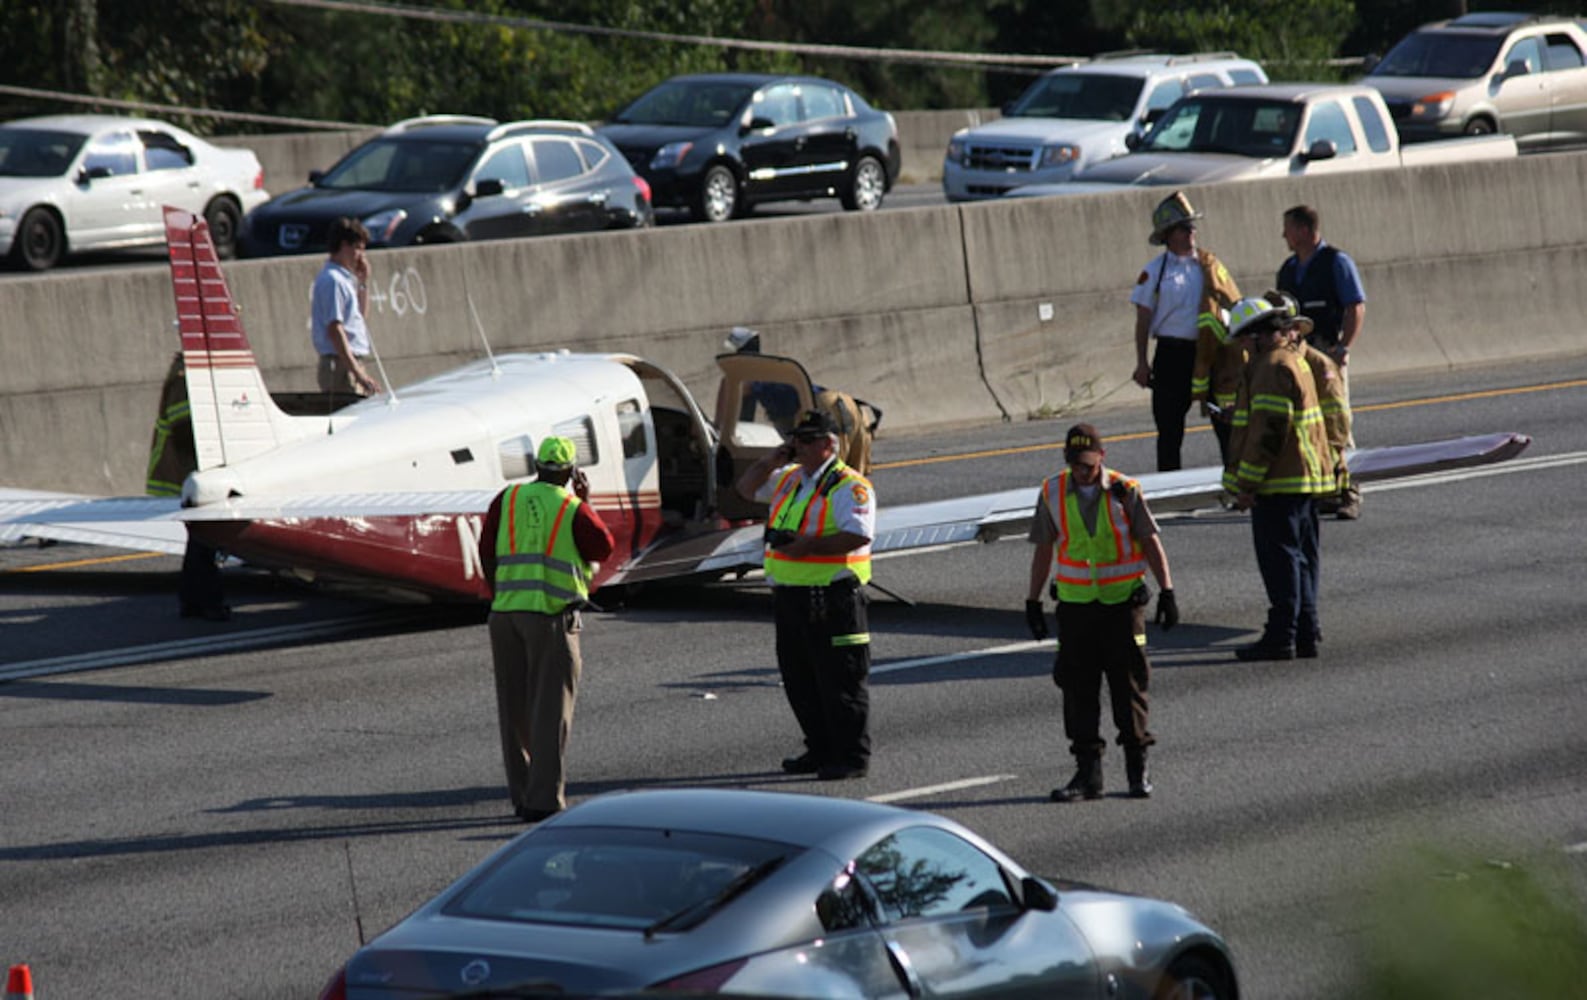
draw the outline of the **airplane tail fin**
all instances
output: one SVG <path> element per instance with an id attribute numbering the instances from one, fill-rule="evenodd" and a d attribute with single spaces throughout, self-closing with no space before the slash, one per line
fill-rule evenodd
<path id="1" fill-rule="evenodd" d="M 296 437 L 291 419 L 274 404 L 240 321 L 205 219 L 190 212 L 165 206 L 164 217 L 177 317 L 185 366 L 198 469 L 236 463 Z"/>

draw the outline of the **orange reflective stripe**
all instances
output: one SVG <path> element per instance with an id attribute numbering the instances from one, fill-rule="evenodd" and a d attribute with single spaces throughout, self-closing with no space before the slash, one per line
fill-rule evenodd
<path id="1" fill-rule="evenodd" d="M 573 498 L 571 494 L 563 499 L 553 523 L 545 549 L 547 555 L 551 554 L 555 546 L 565 512 Z"/>
<path id="2" fill-rule="evenodd" d="M 507 501 L 508 511 L 508 530 L 509 544 L 512 551 L 519 551 L 518 540 L 516 528 L 516 520 L 518 493 L 522 484 L 513 486 Z"/>

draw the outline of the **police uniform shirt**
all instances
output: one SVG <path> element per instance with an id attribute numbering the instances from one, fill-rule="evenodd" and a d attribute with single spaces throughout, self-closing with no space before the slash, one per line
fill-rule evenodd
<path id="1" fill-rule="evenodd" d="M 1152 310 L 1149 333 L 1155 337 L 1193 342 L 1197 339 L 1199 311 L 1204 279 L 1203 269 L 1195 252 L 1184 257 L 1166 251 L 1148 263 L 1140 274 L 1130 297 L 1131 303 Z"/>
<path id="2" fill-rule="evenodd" d="M 862 479 L 844 482 L 833 489 L 827 497 L 833 521 L 838 531 L 851 533 L 871 540 L 875 538 L 875 497 L 868 482 Z M 806 475 L 799 464 L 793 463 L 777 470 L 758 488 L 754 500 L 767 504 L 772 499 L 776 486 L 787 472 L 794 470 L 798 478 L 797 486 L 788 503 L 797 504 L 819 484 L 836 458 L 835 454 L 812 475 Z M 839 578 L 853 575 L 848 571 L 844 571 Z"/>
<path id="3" fill-rule="evenodd" d="M 344 328 L 350 352 L 354 357 L 364 357 L 370 353 L 371 347 L 366 325 L 358 303 L 358 283 L 356 278 L 346 267 L 327 259 L 312 287 L 311 304 L 312 339 L 315 350 L 321 355 L 336 355 L 336 349 L 327 330 L 331 322 L 340 322 Z"/>
<path id="4" fill-rule="evenodd" d="M 1158 526 L 1139 489 L 1130 490 L 1124 505 L 1133 538 L 1143 543 L 1159 532 Z M 1050 546 L 1056 543 L 1058 531 L 1044 496 L 1038 491 L 1032 526 L 1028 537 L 1030 542 L 1040 545 Z M 1090 487 L 1075 485 L 1071 479 L 1071 487 L 1075 495 L 1081 519 L 1087 532 L 1095 532 L 1102 487 L 1100 484 Z M 1057 498 L 1056 480 L 1052 488 L 1053 498 Z"/>

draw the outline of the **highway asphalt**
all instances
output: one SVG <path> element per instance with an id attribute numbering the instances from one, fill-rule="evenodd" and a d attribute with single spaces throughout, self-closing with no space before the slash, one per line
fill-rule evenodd
<path id="1" fill-rule="evenodd" d="M 952 816 L 988 836 L 1034 870 L 1177 900 L 1220 929 L 1232 943 L 1249 998 L 1353 996 L 1364 945 L 1382 936 L 1388 872 L 1413 870 L 1413 845 L 1437 846 L 1455 859 L 1425 873 L 1428 887 L 1462 879 L 1461 866 L 1508 865 L 1587 900 L 1587 693 L 1579 627 L 1587 570 L 1580 518 L 1587 447 L 1587 358 L 1355 382 L 1358 438 L 1365 447 L 1503 430 L 1532 434 L 1535 444 L 1508 469 L 1368 489 L 1362 521 L 1324 523 L 1323 656 L 1315 662 L 1237 664 L 1231 648 L 1253 636 L 1265 608 L 1244 516 L 1213 511 L 1163 521 L 1185 622 L 1170 633 L 1151 632 L 1155 797 L 1058 806 L 1046 794 L 1069 775 L 1048 645 L 1029 643 L 1021 613 L 1030 548 L 1017 540 L 880 561 L 877 580 L 912 604 L 878 596 L 872 607 L 875 763 L 867 779 L 833 785 L 787 778 L 776 767 L 797 736 L 777 683 L 767 591 L 758 584 L 650 588 L 589 622 L 568 789 L 574 801 L 621 788 L 704 784 L 886 799 Z M 478 611 L 387 606 L 349 595 L 322 595 L 244 571 L 227 574 L 236 617 L 225 625 L 176 619 L 174 558 L 100 559 L 107 553 L 65 545 L 0 549 L 0 677 L 0 709 L 6 744 L 0 787 L 0 965 L 29 962 L 39 997 L 312 997 L 345 957 L 519 830 L 502 792 L 487 642 Z M 915 434 L 884 427 L 874 484 L 883 505 L 1031 484 L 1057 468 L 1064 418 Z M 1091 418 L 1112 438 L 1107 461 L 1127 472 L 1149 472 L 1150 422 L 1145 396 L 1121 386 Z M 1191 463 L 1216 460 L 1210 433 L 1189 437 Z M 1110 792 L 1123 789 L 1117 751 L 1105 763 Z"/>

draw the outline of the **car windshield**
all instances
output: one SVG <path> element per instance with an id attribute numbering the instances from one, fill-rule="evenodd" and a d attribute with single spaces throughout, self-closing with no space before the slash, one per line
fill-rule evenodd
<path id="1" fill-rule="evenodd" d="M 628 929 L 683 929 L 699 921 L 801 850 L 793 846 L 769 841 L 684 831 L 591 827 L 550 827 L 529 836 L 459 892 L 443 909 L 449 915 L 498 920 Z"/>
<path id="2" fill-rule="evenodd" d="M 1144 85 L 1141 79 L 1103 74 L 1057 73 L 1039 79 L 1013 103 L 1008 112 L 1008 117 L 1033 117 L 1122 121 L 1132 117 Z"/>
<path id="3" fill-rule="evenodd" d="M 87 139 L 83 134 L 58 131 L 18 128 L 0 128 L 0 176 L 23 177 L 54 177 L 64 174 Z"/>
<path id="4" fill-rule="evenodd" d="M 1472 79 L 1483 75 L 1492 67 L 1503 38 L 1495 35 L 1470 35 L 1436 32 L 1414 32 L 1395 45 L 1369 75 L 1379 77 L 1423 77 Z"/>
<path id="5" fill-rule="evenodd" d="M 664 83 L 647 92 L 613 117 L 612 123 L 714 127 L 724 125 L 733 119 L 757 88 L 751 83 L 721 81 L 685 81 L 673 80 Z"/>
<path id="6" fill-rule="evenodd" d="M 1207 96 L 1186 98 L 1171 107 L 1143 141 L 1137 152 L 1172 152 L 1221 153 L 1263 158 L 1288 156 L 1292 148 L 1302 113 L 1301 105 L 1286 101 L 1244 100 L 1222 97 Z"/>
<path id="7" fill-rule="evenodd" d="M 318 181 L 320 188 L 365 190 L 404 193 L 443 193 L 461 186 L 468 170 L 481 150 L 481 143 L 427 140 L 406 138 L 377 138 L 353 150 Z"/>

